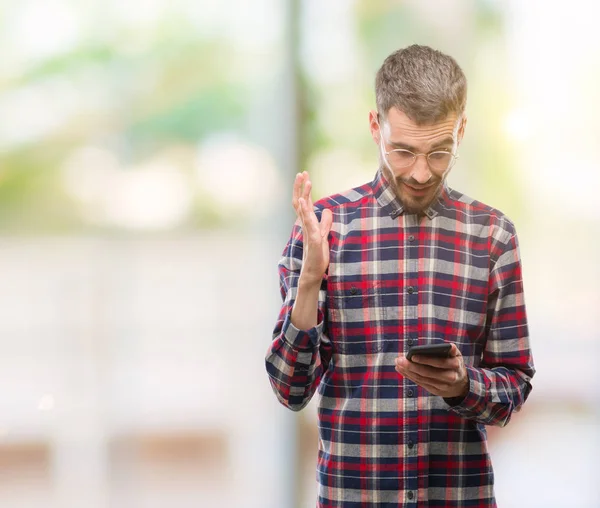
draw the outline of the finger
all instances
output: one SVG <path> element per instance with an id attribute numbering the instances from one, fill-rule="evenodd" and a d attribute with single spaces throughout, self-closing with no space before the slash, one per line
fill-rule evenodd
<path id="1" fill-rule="evenodd" d="M 421 382 L 430 384 L 439 388 L 447 388 L 451 386 L 459 380 L 459 375 L 457 371 L 451 370 L 447 370 L 443 371 L 439 371 L 444 373 L 437 376 L 432 376 L 427 373 L 413 373 L 419 380 Z"/>
<path id="2" fill-rule="evenodd" d="M 333 218 L 332 211 L 329 209 L 325 209 L 322 211 L 320 225 L 319 224 L 321 236 L 323 238 L 328 236 L 332 226 Z"/>
<path id="3" fill-rule="evenodd" d="M 296 210 L 296 212 L 300 221 L 300 226 L 302 231 L 306 230 L 305 229 L 304 223 L 305 223 L 303 211 L 302 202 L 302 198 L 299 198 L 298 203 Z"/>
<path id="4" fill-rule="evenodd" d="M 396 359 L 396 362 L 406 374 L 418 376 L 422 379 L 434 383 L 440 382 L 441 383 L 451 383 L 457 378 L 457 370 L 453 369 L 442 369 L 421 364 L 414 363 L 402 358 Z"/>
<path id="5" fill-rule="evenodd" d="M 443 395 L 447 389 L 448 384 L 421 376 L 402 367 L 402 362 L 397 360 L 395 370 L 405 378 L 411 380 L 431 393 L 435 395 Z"/>
<path id="6" fill-rule="evenodd" d="M 302 196 L 306 201 L 307 203 L 311 200 L 310 195 L 312 188 L 312 183 L 309 178 L 307 173 L 304 180 L 304 186 Z"/>
<path id="7" fill-rule="evenodd" d="M 395 364 L 400 367 L 403 368 L 405 368 L 409 366 L 408 363 L 408 361 L 404 355 L 401 355 L 396 358 L 395 359 Z"/>
<path id="8" fill-rule="evenodd" d="M 431 356 L 425 355 L 416 355 L 412 357 L 412 363 L 419 365 L 424 365 L 441 369 L 459 369 L 460 363 L 457 357 L 443 358 L 439 358 Z"/>
<path id="9" fill-rule="evenodd" d="M 420 384 L 425 383 L 432 385 L 444 385 L 448 383 L 447 381 L 441 378 L 437 377 L 432 377 L 428 376 L 412 371 L 404 371 L 404 376 Z"/>
<path id="10" fill-rule="evenodd" d="M 449 383 L 445 382 L 441 380 L 428 378 L 415 373 L 411 373 L 411 375 L 407 377 L 416 383 L 420 386 L 425 387 L 430 391 L 438 392 L 442 392 L 448 388 Z"/>
<path id="11" fill-rule="evenodd" d="M 434 394 L 439 394 L 443 393 L 443 387 L 438 386 L 437 384 L 430 381 L 412 373 L 408 373 L 404 374 L 400 373 L 404 376 L 403 377 L 411 381 L 424 388 L 430 392 Z"/>
<path id="12" fill-rule="evenodd" d="M 299 200 L 300 207 L 302 215 L 303 228 L 305 232 L 305 237 L 314 238 L 314 234 L 318 234 L 319 230 L 319 225 L 315 214 L 313 210 L 308 208 L 308 205 L 305 199 L 302 196 Z"/>
<path id="13" fill-rule="evenodd" d="M 455 357 L 462 356 L 462 355 L 459 349 L 455 343 L 452 343 L 451 346 L 452 346 L 451 350 L 449 354 L 450 357 Z"/>
<path id="14" fill-rule="evenodd" d="M 298 214 L 298 199 L 301 195 L 301 191 L 303 179 L 301 173 L 297 173 L 294 181 L 293 188 L 292 205 Z"/>
<path id="15" fill-rule="evenodd" d="M 306 199 L 306 186 L 310 179 L 307 171 L 303 171 L 300 175 L 302 187 L 301 197 L 302 197 Z"/>

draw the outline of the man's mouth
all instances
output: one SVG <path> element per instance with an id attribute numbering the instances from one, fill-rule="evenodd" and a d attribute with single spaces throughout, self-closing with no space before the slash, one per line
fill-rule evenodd
<path id="1" fill-rule="evenodd" d="M 404 182 L 403 183 L 410 191 L 412 193 L 416 195 L 424 195 L 435 185 L 430 185 L 422 187 L 413 186 Z"/>

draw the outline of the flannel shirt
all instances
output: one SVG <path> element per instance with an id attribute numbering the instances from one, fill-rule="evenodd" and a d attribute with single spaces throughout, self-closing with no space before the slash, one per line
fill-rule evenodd
<path id="1" fill-rule="evenodd" d="M 493 470 L 487 448 L 486 425 L 504 426 L 525 401 L 531 389 L 530 381 L 535 371 L 529 343 L 519 250 L 513 223 L 499 211 L 471 199 L 444 184 L 442 192 L 422 216 L 406 213 L 380 169 L 372 182 L 314 203 L 318 220 L 324 208 L 332 210 L 333 222 L 329 236 L 330 263 L 319 293 L 317 326 L 303 332 L 290 323 L 302 262 L 302 230 L 297 220 L 278 267 L 283 302 L 266 357 L 266 367 L 272 387 L 280 402 L 294 411 L 301 410 L 318 390 L 318 508 L 385 507 L 495 507 Z M 464 357 L 469 379 L 469 393 L 461 400 L 436 397 L 395 371 L 394 358 L 406 353 L 410 346 L 440 342 L 455 342 Z"/>

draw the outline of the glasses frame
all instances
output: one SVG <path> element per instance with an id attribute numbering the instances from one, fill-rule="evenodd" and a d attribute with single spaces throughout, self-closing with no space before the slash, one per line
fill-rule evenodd
<path id="1" fill-rule="evenodd" d="M 387 161 L 391 168 L 392 165 L 388 157 L 390 153 L 395 152 L 404 152 L 412 154 L 413 156 L 412 162 L 406 165 L 402 166 L 393 166 L 399 169 L 401 169 L 413 166 L 416 162 L 418 156 L 425 156 L 428 166 L 430 170 L 432 169 L 438 171 L 447 171 L 451 169 L 454 165 L 459 157 L 458 154 L 453 153 L 446 150 L 434 150 L 430 152 L 426 153 L 415 153 L 410 150 L 398 148 L 386 151 L 384 146 L 383 151 Z M 452 158 L 450 162 L 446 168 L 442 169 L 438 169 L 432 166 L 429 156 L 436 153 L 442 153 L 450 155 Z"/>

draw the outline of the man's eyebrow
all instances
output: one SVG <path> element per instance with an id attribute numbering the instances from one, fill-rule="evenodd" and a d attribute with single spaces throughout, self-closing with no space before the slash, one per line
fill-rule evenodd
<path id="1" fill-rule="evenodd" d="M 414 152 L 416 151 L 415 147 L 412 146 L 401 142 L 395 142 L 390 140 L 389 143 L 391 145 L 395 148 L 409 150 Z"/>
<path id="2" fill-rule="evenodd" d="M 454 144 L 454 138 L 450 136 L 432 144 L 429 151 L 433 151 L 439 148 L 451 146 Z M 388 144 L 391 145 L 395 148 L 408 150 L 417 153 L 418 151 L 415 147 L 405 143 L 392 141 L 390 140 Z"/>
<path id="3" fill-rule="evenodd" d="M 454 142 L 454 138 L 449 136 L 449 137 L 434 143 L 431 147 L 432 150 L 437 149 L 435 148 L 445 147 L 449 145 L 453 146 Z"/>

